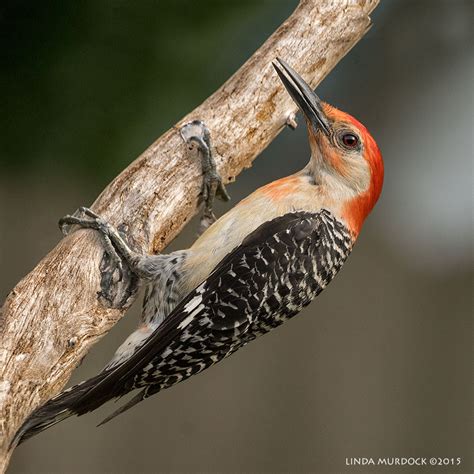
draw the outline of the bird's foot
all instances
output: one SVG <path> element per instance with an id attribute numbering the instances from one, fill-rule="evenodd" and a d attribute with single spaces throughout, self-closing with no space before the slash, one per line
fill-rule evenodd
<path id="1" fill-rule="evenodd" d="M 203 179 L 203 184 L 201 194 L 201 202 L 204 202 L 204 208 L 200 223 L 199 233 L 204 232 L 216 219 L 213 210 L 214 199 L 217 197 L 223 201 L 229 201 L 230 197 L 227 192 L 221 177 L 218 173 L 216 168 L 216 164 L 212 154 L 210 139 L 210 132 L 204 123 L 198 119 L 181 126 L 180 133 L 183 139 L 189 146 L 189 151 L 196 153 L 200 156 L 202 165 Z"/>
<path id="2" fill-rule="evenodd" d="M 123 273 L 122 259 L 118 253 L 112 242 L 112 239 L 122 241 L 122 238 L 116 229 L 103 218 L 95 213 L 90 209 L 86 207 L 81 207 L 72 215 L 67 215 L 61 218 L 58 223 L 60 229 L 64 236 L 69 234 L 72 226 L 77 225 L 82 228 L 97 230 L 101 235 L 104 241 L 106 252 L 110 259 L 110 263 L 119 271 L 119 280 L 121 280 Z"/>

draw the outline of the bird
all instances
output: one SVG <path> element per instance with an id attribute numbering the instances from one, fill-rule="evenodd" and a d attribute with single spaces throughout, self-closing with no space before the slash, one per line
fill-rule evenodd
<path id="1" fill-rule="evenodd" d="M 74 215 L 64 217 L 60 225 L 74 225 L 95 230 L 103 236 L 106 249 L 125 264 L 146 287 L 141 324 L 118 349 L 112 359 L 99 374 L 62 392 L 35 410 L 20 427 L 13 442 L 17 444 L 72 415 L 82 415 L 94 410 L 108 401 L 138 390 L 134 397 L 102 422 L 106 422 L 145 399 L 218 363 L 258 337 L 269 332 L 297 314 L 327 286 L 342 267 L 357 240 L 364 222 L 381 195 L 384 176 L 384 167 L 381 152 L 370 132 L 354 117 L 322 101 L 300 75 L 282 59 L 278 58 L 272 62 L 278 76 L 305 119 L 311 152 L 308 164 L 300 171 L 259 188 L 210 225 L 190 248 L 165 255 L 145 255 L 133 252 L 115 228 L 89 208 L 82 208 Z"/>

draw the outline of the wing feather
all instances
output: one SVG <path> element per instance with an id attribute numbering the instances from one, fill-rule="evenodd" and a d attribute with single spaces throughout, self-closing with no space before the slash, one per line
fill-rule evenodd
<path id="1" fill-rule="evenodd" d="M 112 392 L 116 396 L 120 396 L 124 389 L 127 391 L 133 388 L 134 379 L 154 358 L 162 352 L 187 328 L 183 326 L 193 313 L 193 319 L 206 308 L 206 304 L 212 304 L 211 294 L 216 295 L 216 290 L 234 284 L 234 280 L 226 280 L 229 274 L 229 269 L 236 266 L 236 262 L 248 260 L 269 238 L 277 234 L 283 243 L 288 246 L 293 244 L 289 230 L 298 227 L 294 236 L 300 241 L 315 231 L 320 221 L 319 215 L 305 212 L 295 212 L 282 216 L 263 224 L 245 238 L 241 244 L 224 258 L 215 268 L 208 278 L 194 290 L 188 294 L 140 348 L 127 360 L 112 370 L 83 396 L 83 407 L 78 414 L 87 413 L 100 400 L 107 396 L 109 400 Z M 225 303 L 233 300 L 232 295 L 219 293 L 219 300 Z M 245 284 L 241 284 L 240 288 L 245 288 Z M 250 270 L 243 268 L 248 274 Z M 261 269 L 264 275 L 266 269 Z M 227 284 L 223 286 L 223 279 Z M 227 326 L 232 325 L 228 321 Z M 270 254 L 266 256 L 271 259 Z M 199 305 L 195 305 L 200 300 Z"/>
<path id="2" fill-rule="evenodd" d="M 263 224 L 248 236 L 216 266 L 207 279 L 185 297 L 144 343 L 125 361 L 104 371 L 91 379 L 48 402 L 34 413 L 34 420 L 27 423 L 19 436 L 24 439 L 40 431 L 60 418 L 66 408 L 70 414 L 81 415 L 95 409 L 110 399 L 122 396 L 136 388 L 145 388 L 104 422 L 108 420 L 156 392 L 198 372 L 227 356 L 252 339 L 281 323 L 283 319 L 297 313 L 311 298 L 301 302 L 302 283 L 312 285 L 313 296 L 322 289 L 320 282 L 316 282 L 314 274 L 314 257 L 319 251 L 319 245 L 327 236 L 321 226 L 323 210 L 317 214 L 300 211 L 287 214 Z M 267 319 L 255 334 L 249 334 L 247 340 L 243 337 L 255 318 L 262 315 L 263 310 Z M 208 352 L 206 363 L 199 359 L 199 351 Z M 272 312 L 280 312 L 280 321 L 271 321 Z M 177 362 L 174 350 L 178 347 L 181 352 L 182 359 Z M 167 366 L 155 364 L 158 359 L 162 361 L 171 358 Z M 181 364 L 178 376 L 173 372 L 176 363 Z M 160 385 L 159 378 L 167 376 L 167 384 Z M 234 344 L 236 334 L 241 339 Z M 277 285 L 279 292 L 271 293 Z"/>

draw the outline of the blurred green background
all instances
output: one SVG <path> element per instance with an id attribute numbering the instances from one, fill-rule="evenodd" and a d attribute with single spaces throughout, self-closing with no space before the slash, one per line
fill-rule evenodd
<path id="1" fill-rule="evenodd" d="M 317 89 L 323 99 L 359 118 L 374 134 L 386 159 L 386 182 L 381 200 L 367 222 L 355 251 L 334 283 L 297 318 L 212 369 L 150 399 L 100 429 L 94 426 L 114 409 L 110 404 L 90 415 L 65 421 L 17 449 L 10 468 L 11 473 L 301 472 L 336 473 L 369 472 L 472 472 L 472 256 L 473 2 L 458 0 L 384 0 L 373 14 L 374 27 Z M 297 1 L 270 0 L 50 1 L 6 0 L 0 5 L 0 269 L 0 300 L 60 240 L 57 218 L 93 201 L 105 185 L 163 132 L 207 97 L 230 76 L 292 11 Z M 294 133 L 286 129 L 229 190 L 235 203 L 260 185 L 300 169 L 309 157 L 305 131 L 301 126 Z M 138 303 L 78 367 L 73 382 L 98 372 L 137 323 Z M 376 468 L 345 466 L 346 457 L 463 457 L 460 467 Z M 186 248 L 195 237 L 196 227 L 192 223 L 169 248 Z M 223 213 L 231 204 L 218 208 Z"/>

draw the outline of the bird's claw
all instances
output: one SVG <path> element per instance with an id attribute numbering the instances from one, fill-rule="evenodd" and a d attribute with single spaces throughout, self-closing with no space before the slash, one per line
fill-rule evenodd
<path id="1" fill-rule="evenodd" d="M 222 181 L 222 179 L 220 175 L 216 174 L 217 179 L 217 183 L 216 196 L 221 200 L 225 202 L 227 202 L 231 199 Z"/>
<path id="2" fill-rule="evenodd" d="M 210 171 L 204 175 L 203 181 L 203 185 L 201 195 L 201 199 L 204 203 L 209 200 L 211 196 L 214 196 L 225 202 L 229 201 L 230 197 L 225 187 L 219 174 L 214 171 Z"/>
<path id="3" fill-rule="evenodd" d="M 200 200 L 204 203 L 204 209 L 200 224 L 200 234 L 216 221 L 216 217 L 213 211 L 213 205 L 215 197 L 216 197 L 225 202 L 231 200 L 222 182 L 222 180 L 219 174 L 213 170 L 212 170 L 204 175 L 202 192 Z"/>
<path id="4" fill-rule="evenodd" d="M 184 141 L 190 145 L 190 150 L 197 149 L 201 158 L 203 177 L 203 183 L 200 198 L 200 202 L 204 202 L 204 210 L 201 219 L 199 233 L 201 233 L 209 227 L 216 219 L 213 210 L 213 203 L 216 196 L 223 201 L 229 201 L 230 197 L 225 187 L 221 177 L 217 172 L 215 160 L 212 155 L 210 140 L 210 132 L 204 123 L 199 120 L 195 120 L 182 126 L 180 130 L 181 135 Z"/>
<path id="5" fill-rule="evenodd" d="M 96 230 L 103 234 L 109 234 L 111 226 L 102 218 L 87 207 L 80 207 L 71 215 L 67 215 L 61 218 L 58 223 L 60 229 L 64 235 L 69 235 L 72 226 L 77 225 L 80 227 Z"/>
<path id="6" fill-rule="evenodd" d="M 123 274 L 123 267 L 122 260 L 118 254 L 110 238 L 111 233 L 115 231 L 110 224 L 103 218 L 94 212 L 90 208 L 84 207 L 80 207 L 71 215 L 67 215 L 61 218 L 58 223 L 60 230 L 65 236 L 70 233 L 72 226 L 77 225 L 82 228 L 95 230 L 100 233 L 104 241 L 106 249 L 106 252 L 119 273 L 119 282 L 122 278 Z"/>

